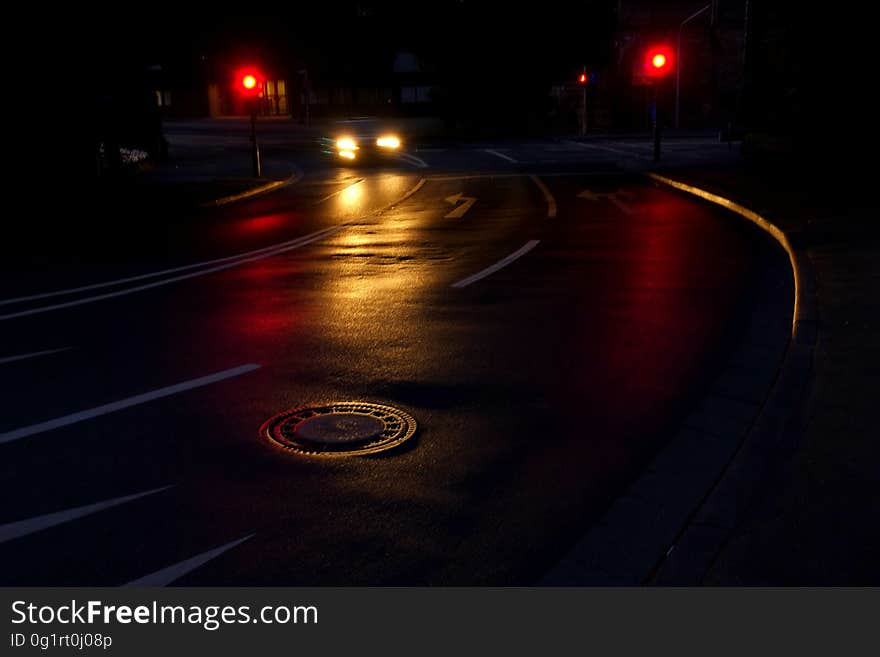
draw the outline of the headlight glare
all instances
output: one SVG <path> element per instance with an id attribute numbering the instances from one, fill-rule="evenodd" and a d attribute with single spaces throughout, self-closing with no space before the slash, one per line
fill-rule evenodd
<path id="1" fill-rule="evenodd" d="M 340 137 L 336 142 L 336 147 L 341 151 L 353 151 L 358 149 L 357 143 L 353 138 L 349 137 Z"/>
<path id="2" fill-rule="evenodd" d="M 399 138 L 393 135 L 385 135 L 378 138 L 376 142 L 377 146 L 381 148 L 396 149 L 400 147 L 400 142 Z"/>

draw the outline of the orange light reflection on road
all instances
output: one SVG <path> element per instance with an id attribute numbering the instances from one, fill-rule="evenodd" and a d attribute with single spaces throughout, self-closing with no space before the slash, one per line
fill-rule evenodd
<path id="1" fill-rule="evenodd" d="M 340 204 L 345 208 L 349 209 L 358 205 L 362 202 L 364 194 L 362 184 L 359 182 L 347 187 L 340 193 L 339 198 Z"/>

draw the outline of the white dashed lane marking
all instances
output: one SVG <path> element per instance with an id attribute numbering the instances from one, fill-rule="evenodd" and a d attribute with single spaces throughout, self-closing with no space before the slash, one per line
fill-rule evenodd
<path id="1" fill-rule="evenodd" d="M 519 249 L 498 262 L 471 276 L 455 283 L 450 287 L 457 288 L 462 288 L 470 285 L 494 273 L 518 259 L 526 254 L 539 244 L 540 240 L 531 240 Z"/>
<path id="2" fill-rule="evenodd" d="M 0 444 L 11 442 L 59 428 L 68 426 L 159 399 L 242 375 L 260 368 L 258 364 L 247 364 L 241 366 L 155 390 L 90 409 L 71 414 L 47 421 L 16 429 L 0 434 Z"/>

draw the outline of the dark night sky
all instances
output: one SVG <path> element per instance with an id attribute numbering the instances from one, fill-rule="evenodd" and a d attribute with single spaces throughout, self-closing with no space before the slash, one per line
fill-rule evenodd
<path id="1" fill-rule="evenodd" d="M 518 93 L 522 99 L 546 97 L 547 84 L 566 80 L 582 64 L 601 69 L 608 63 L 617 2 L 612 0 L 551 1 L 525 4 L 443 0 L 404 3 L 316 1 L 305 3 L 241 5 L 260 8 L 260 14 L 231 13 L 229 4 L 143 3 L 107 6 L 60 5 L 48 11 L 36 4 L 30 11 L 42 16 L 19 16 L 13 8 L 6 23 L 7 62 L 25 62 L 28 79 L 52 81 L 42 103 L 28 103 L 27 119 L 40 129 L 21 131 L 31 143 L 42 139 L 50 150 L 58 140 L 74 138 L 83 131 L 69 129 L 95 120 L 90 100 L 143 64 L 189 63 L 233 49 L 247 50 L 257 43 L 326 64 L 328 68 L 369 69 L 377 61 L 387 66 L 397 50 L 412 49 L 476 108 L 502 96 L 509 105 Z M 836 145 L 848 139 L 876 143 L 876 103 L 869 96 L 875 86 L 869 64 L 874 25 L 853 8 L 782 0 L 749 3 L 772 17 L 766 30 L 751 35 L 766 42 L 753 42 L 754 70 L 759 79 L 753 90 L 757 123 L 790 133 L 811 147 L 817 140 Z M 40 152 L 29 145 L 23 152 Z"/>
<path id="2" fill-rule="evenodd" d="M 140 5 L 77 17 L 76 43 L 100 66 L 136 61 L 177 62 L 230 50 L 251 51 L 257 43 L 268 50 L 303 53 L 303 57 L 331 63 L 336 70 L 372 66 L 375 59 L 387 61 L 401 48 L 416 52 L 430 68 L 453 73 L 477 72 L 512 79 L 525 75 L 549 79 L 567 75 L 569 67 L 585 63 L 599 67 L 607 59 L 616 3 L 611 0 L 587 0 L 576 3 L 494 3 L 453 0 L 429 0 L 409 3 L 349 2 L 287 3 L 274 12 L 271 4 L 260 3 L 261 13 L 252 14 L 218 11 L 218 5 L 180 10 L 179 5 Z M 107 59 L 108 51 L 117 55 Z"/>

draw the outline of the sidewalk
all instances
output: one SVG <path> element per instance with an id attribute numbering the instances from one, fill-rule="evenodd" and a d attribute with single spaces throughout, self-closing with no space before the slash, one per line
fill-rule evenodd
<path id="1" fill-rule="evenodd" d="M 707 526 L 701 531 L 685 531 L 655 580 L 661 584 L 772 585 L 880 585 L 880 432 L 878 428 L 877 392 L 880 375 L 880 228 L 877 198 L 870 187 L 852 180 L 840 163 L 829 162 L 825 169 L 737 164 L 692 166 L 666 158 L 659 169 L 664 175 L 719 193 L 763 215 L 784 232 L 794 247 L 812 266 L 801 276 L 809 276 L 814 289 L 817 320 L 811 348 L 812 364 L 802 409 L 791 406 L 786 439 L 769 448 L 773 456 L 755 469 L 756 446 L 746 442 L 702 510 L 704 519 L 721 510 L 735 519 L 733 530 Z M 692 568 L 695 555 L 707 565 L 698 573 Z"/>
<path id="2" fill-rule="evenodd" d="M 168 162 L 154 166 L 137 174 L 129 191 L 138 196 L 144 196 L 153 201 L 159 199 L 161 203 L 174 203 L 184 206 L 201 206 L 246 194 L 258 193 L 262 190 L 274 187 L 283 182 L 291 182 L 300 175 L 297 166 L 282 160 L 264 157 L 261 162 L 261 175 L 258 179 L 253 173 L 250 151 L 203 148 L 191 149 L 178 145 L 171 136 Z"/>

